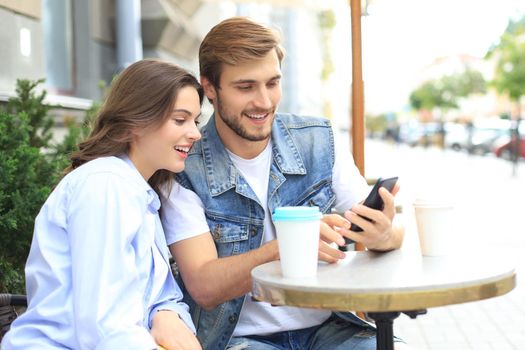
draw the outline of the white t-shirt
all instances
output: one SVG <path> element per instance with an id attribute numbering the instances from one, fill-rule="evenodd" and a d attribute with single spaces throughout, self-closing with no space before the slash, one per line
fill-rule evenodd
<path id="1" fill-rule="evenodd" d="M 233 336 L 258 335 L 310 327 L 324 322 L 330 315 L 331 311 L 283 306 L 274 307 L 265 302 L 253 302 L 249 293 L 245 299 Z M 203 204 L 199 197 L 194 192 L 175 184 L 170 195 L 170 201 L 163 206 L 164 213 L 163 222 L 168 244 L 209 232 L 209 228 L 206 221 Z M 353 158 L 349 151 L 341 147 L 336 147 L 332 184 L 336 197 L 335 210 L 343 212 L 356 203 L 364 199 L 369 191 L 366 181 L 360 174 L 354 163 Z M 275 239 L 275 231 L 267 203 L 267 193 L 269 174 L 272 157 L 270 142 L 263 152 L 253 159 L 244 159 L 228 152 L 233 163 L 246 180 L 258 198 L 265 211 L 263 242 L 267 242 Z"/>

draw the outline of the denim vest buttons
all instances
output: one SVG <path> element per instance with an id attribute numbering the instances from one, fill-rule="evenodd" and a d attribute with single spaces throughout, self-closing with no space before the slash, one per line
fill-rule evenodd
<path id="1" fill-rule="evenodd" d="M 255 194 L 231 161 L 217 133 L 214 116 L 209 121 L 201 130 L 202 138 L 192 148 L 185 163 L 185 171 L 176 176 L 178 182 L 183 186 L 195 192 L 203 202 L 207 222 L 216 245 L 219 258 L 244 253 L 260 247 L 264 230 L 264 210 Z M 271 213 L 277 206 L 318 206 L 323 213 L 329 212 L 335 200 L 335 195 L 332 190 L 332 172 L 334 161 L 334 144 L 332 131 L 329 120 L 321 118 L 304 118 L 289 114 L 277 114 L 272 129 L 272 159 L 268 187 L 268 205 Z M 177 279 L 185 294 L 184 301 L 188 303 L 197 331 L 197 335 L 204 349 L 225 349 L 235 328 L 245 297 L 240 297 L 223 303 L 211 311 L 204 310 L 195 303 L 185 288 L 182 279 Z M 362 321 L 349 314 L 343 317 L 363 325 Z"/>

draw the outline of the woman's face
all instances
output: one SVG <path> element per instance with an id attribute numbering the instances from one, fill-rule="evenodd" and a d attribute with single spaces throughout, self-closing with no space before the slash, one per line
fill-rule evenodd
<path id="1" fill-rule="evenodd" d="M 129 157 L 143 177 L 147 180 L 158 170 L 163 169 L 175 172 L 181 172 L 184 168 L 184 163 L 189 150 L 195 141 L 199 140 L 201 135 L 197 127 L 196 119 L 200 116 L 200 103 L 199 96 L 195 88 L 188 86 L 181 89 L 179 92 L 173 108 L 167 120 L 157 129 L 143 132 L 139 130 L 136 134 L 130 148 Z"/>

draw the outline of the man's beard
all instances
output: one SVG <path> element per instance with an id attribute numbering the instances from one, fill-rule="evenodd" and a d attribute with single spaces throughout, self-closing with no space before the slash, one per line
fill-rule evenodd
<path id="1" fill-rule="evenodd" d="M 218 93 L 216 99 L 219 115 L 219 116 L 224 123 L 240 137 L 250 141 L 263 141 L 269 139 L 271 135 L 271 131 L 265 134 L 250 134 L 246 128 L 241 125 L 241 114 L 238 119 L 234 116 L 230 115 L 228 111 L 224 107 L 221 99 Z M 254 112 L 254 114 L 260 113 L 263 114 L 273 114 L 275 111 L 275 109 L 271 109 L 269 110 L 263 110 Z"/>

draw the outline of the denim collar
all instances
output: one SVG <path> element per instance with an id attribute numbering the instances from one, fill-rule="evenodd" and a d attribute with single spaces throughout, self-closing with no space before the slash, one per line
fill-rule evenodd
<path id="1" fill-rule="evenodd" d="M 242 176 L 237 170 L 231 160 L 217 132 L 215 121 L 215 115 L 212 115 L 205 127 L 201 130 L 202 138 L 200 142 L 202 149 L 203 159 L 205 167 L 206 176 L 211 195 L 216 196 L 237 186 L 239 178 Z M 290 135 L 286 126 L 277 113 L 272 128 L 272 151 L 273 161 L 282 173 L 287 174 L 302 175 L 306 174 L 306 169 L 294 141 Z"/>

